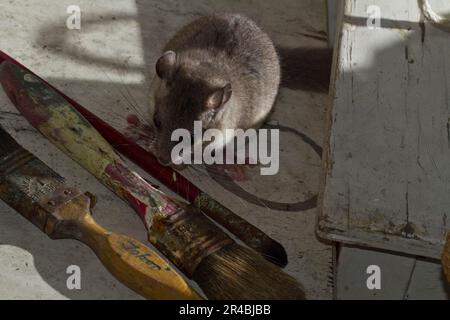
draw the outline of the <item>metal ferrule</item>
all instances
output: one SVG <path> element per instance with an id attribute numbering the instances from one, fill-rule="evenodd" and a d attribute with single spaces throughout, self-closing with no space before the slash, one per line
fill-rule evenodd
<path id="1" fill-rule="evenodd" d="M 72 198 L 80 194 L 79 191 L 64 186 L 64 179 L 47 166 L 40 160 L 30 153 L 18 145 L 17 148 L 9 154 L 0 159 L 0 198 L 34 224 L 40 229 L 45 232 L 47 222 L 51 221 L 50 217 L 55 211 Z"/>
<path id="2" fill-rule="evenodd" d="M 204 258 L 229 244 L 235 242 L 231 238 L 199 211 L 190 206 L 184 206 L 178 212 L 168 216 L 156 215 L 153 220 L 153 223 L 149 231 L 149 240 L 154 245 L 180 269 L 191 279 L 197 267 Z"/>

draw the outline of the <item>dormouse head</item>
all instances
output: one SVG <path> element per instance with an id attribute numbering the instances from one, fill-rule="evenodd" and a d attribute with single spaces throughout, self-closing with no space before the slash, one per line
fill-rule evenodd
<path id="1" fill-rule="evenodd" d="M 224 75 L 224 71 L 221 67 L 206 59 L 201 59 L 198 54 L 194 56 L 188 54 L 178 55 L 173 51 L 166 51 L 158 60 L 156 64 L 156 73 L 151 94 L 154 108 L 153 121 L 156 130 L 156 147 L 155 154 L 161 163 L 165 165 L 171 165 L 171 149 L 180 142 L 170 140 L 175 129 L 187 129 L 192 135 L 195 121 L 201 121 L 203 129 L 211 128 L 226 109 L 232 95 L 231 85 Z"/>

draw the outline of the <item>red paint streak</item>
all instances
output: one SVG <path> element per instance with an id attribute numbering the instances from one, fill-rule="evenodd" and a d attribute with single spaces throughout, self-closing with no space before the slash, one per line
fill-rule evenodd
<path id="1" fill-rule="evenodd" d="M 139 126 L 141 123 L 138 117 L 136 116 L 138 115 L 133 114 L 129 114 L 126 118 L 127 121 L 130 125 L 135 126 Z"/>
<path id="2" fill-rule="evenodd" d="M 146 213 L 147 205 L 134 197 L 130 194 L 127 194 L 126 197 L 127 202 L 129 203 L 138 214 L 147 229 L 149 228 L 146 221 Z"/>
<path id="3" fill-rule="evenodd" d="M 152 207 L 154 201 L 160 207 L 162 214 L 169 215 L 177 211 L 177 205 L 173 202 L 171 198 L 161 193 L 139 176 L 121 164 L 109 164 L 105 170 L 105 174 L 107 174 L 115 184 L 119 194 L 122 194 L 128 202 L 136 211 L 144 222 L 146 225 L 146 219 L 147 210 Z"/>
<path id="4" fill-rule="evenodd" d="M 153 129 L 149 126 L 141 122 L 137 115 L 133 114 L 129 114 L 127 117 L 128 126 L 123 130 L 122 129 L 122 134 L 127 138 L 143 148 L 143 149 L 148 151 L 152 150 L 155 140 L 155 133 Z"/>
<path id="5" fill-rule="evenodd" d="M 19 79 L 13 72 L 11 69 L 6 66 L 3 66 L 0 72 L 0 81 L 3 88 L 5 92 L 11 101 L 25 118 L 35 127 L 37 128 L 48 120 L 48 114 L 43 112 L 44 111 L 37 107 L 35 103 L 30 97 L 26 89 L 27 85 L 23 79 Z"/>
<path id="6" fill-rule="evenodd" d="M 147 208 L 150 204 L 150 198 L 148 203 L 144 203 L 132 195 L 134 194 L 139 194 L 143 197 L 150 197 L 155 191 L 151 190 L 152 186 L 143 185 L 142 180 L 136 175 L 132 172 L 126 167 L 120 164 L 111 163 L 105 168 L 105 172 L 112 181 L 112 182 L 117 184 L 120 188 L 120 192 L 125 194 L 130 203 L 137 204 L 132 207 L 139 210 L 138 212 L 141 216 L 145 216 L 145 212 Z M 148 191 L 148 194 L 145 192 L 142 191 Z"/>

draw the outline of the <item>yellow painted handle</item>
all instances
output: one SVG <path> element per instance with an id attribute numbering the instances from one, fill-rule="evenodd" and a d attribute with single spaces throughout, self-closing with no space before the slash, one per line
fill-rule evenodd
<path id="1" fill-rule="evenodd" d="M 122 283 L 143 296 L 150 299 L 168 299 L 172 300 L 179 299 L 202 299 L 179 272 L 171 267 L 158 252 L 129 237 L 108 231 L 94 221 L 90 212 L 95 200 L 90 193 L 82 194 L 75 188 L 62 187 L 55 191 L 51 197 L 45 199 L 40 203 L 37 216 L 45 220 L 44 232 L 52 239 L 70 238 L 79 240 L 89 246 L 96 254 L 107 269 Z"/>
<path id="2" fill-rule="evenodd" d="M 135 239 L 107 231 L 95 222 L 91 215 L 84 215 L 78 224 L 82 233 L 80 240 L 89 246 L 96 254 L 108 270 L 120 281 L 125 285 L 144 297 L 151 299 L 168 299 L 172 300 L 179 299 L 197 300 L 202 299 L 175 270 L 156 252 Z"/>

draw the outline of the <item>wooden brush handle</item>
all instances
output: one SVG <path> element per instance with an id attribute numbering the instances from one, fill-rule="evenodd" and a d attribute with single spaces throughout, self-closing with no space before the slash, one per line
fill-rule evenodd
<path id="1" fill-rule="evenodd" d="M 136 174 L 131 172 L 120 157 L 87 120 L 74 109 L 63 97 L 34 75 L 12 63 L 5 61 L 0 66 L 0 73 L 1 83 L 5 92 L 24 117 L 49 140 L 61 150 L 91 173 L 120 197 L 132 205 L 148 227 L 155 212 L 163 209 L 167 213 L 171 212 L 170 202 L 166 196 L 148 184 Z M 145 194 L 139 194 L 133 191 L 135 185 L 145 184 L 147 188 Z"/>
<path id="2" fill-rule="evenodd" d="M 149 299 L 180 300 L 198 300 L 202 299 L 186 282 L 160 255 L 140 242 L 127 236 L 108 232 L 93 221 L 91 216 L 86 216 L 81 227 L 85 236 L 83 242 L 87 244 L 96 254 L 102 262 L 105 267 L 120 281 L 128 287 L 144 297 Z"/>
<path id="3" fill-rule="evenodd" d="M 46 216 L 45 232 L 53 239 L 66 238 L 71 238 L 79 240 L 89 246 L 99 258 L 105 267 L 120 281 L 128 287 L 146 298 L 153 299 L 182 299 L 197 300 L 201 298 L 187 283 L 158 253 L 132 238 L 107 231 L 95 222 L 90 213 L 91 198 L 85 194 L 78 194 L 76 189 L 65 188 L 56 192 L 42 202 L 40 208 L 42 216 Z"/>

